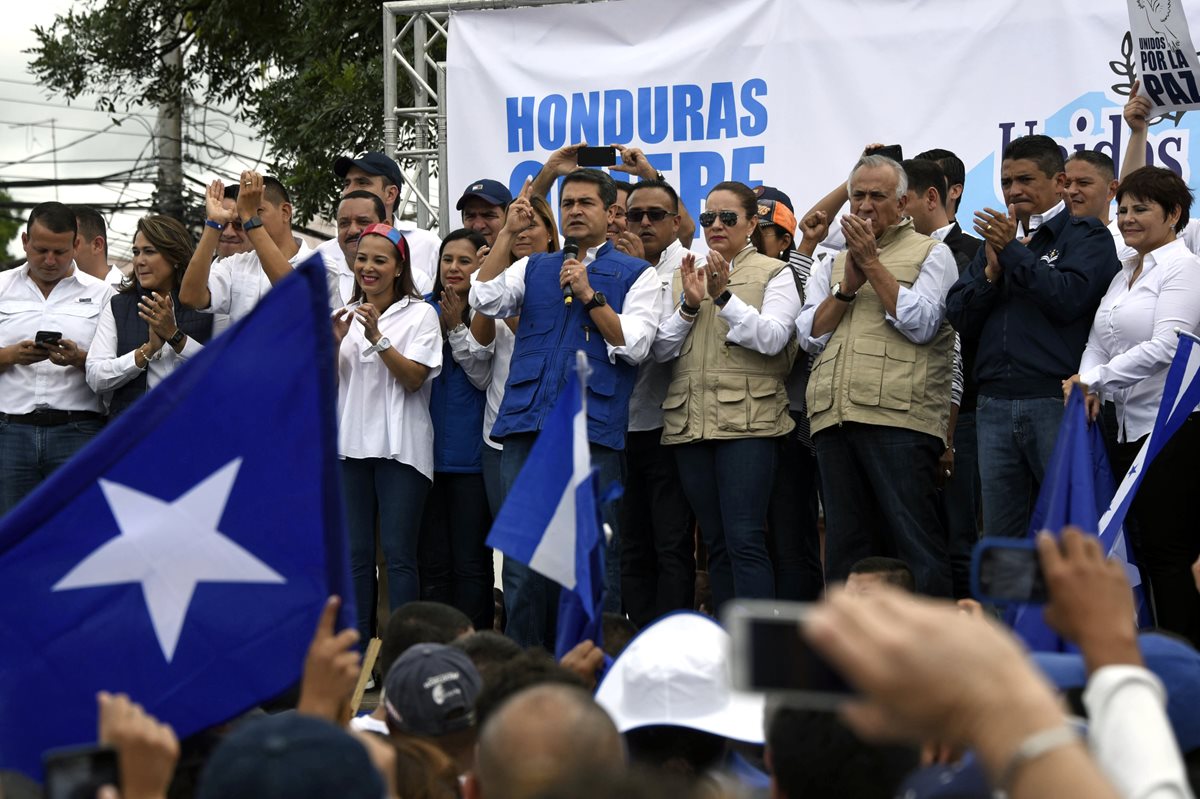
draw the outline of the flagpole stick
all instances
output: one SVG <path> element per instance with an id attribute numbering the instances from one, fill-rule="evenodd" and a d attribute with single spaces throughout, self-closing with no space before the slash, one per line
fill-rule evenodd
<path id="1" fill-rule="evenodd" d="M 1196 343 L 1200 343 L 1200 335 L 1192 333 L 1179 327 L 1175 327 L 1174 330 L 1177 336 L 1185 336 L 1191 339 Z"/>
<path id="2" fill-rule="evenodd" d="M 587 379 L 591 371 L 586 354 L 583 350 L 576 350 L 576 370 L 579 377 L 580 388 L 583 411 L 586 415 L 587 409 Z"/>

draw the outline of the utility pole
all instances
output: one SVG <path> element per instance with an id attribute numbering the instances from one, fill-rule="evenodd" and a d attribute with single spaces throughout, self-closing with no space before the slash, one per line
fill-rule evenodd
<path id="1" fill-rule="evenodd" d="M 163 214 L 183 221 L 185 210 L 183 195 L 182 149 L 182 73 L 182 52 L 177 45 L 164 55 L 164 67 L 176 80 L 171 98 L 159 105 L 155 136 L 156 141 L 157 179 L 152 205 L 156 213 Z M 164 43 L 173 35 L 173 31 L 165 30 L 162 36 Z"/>

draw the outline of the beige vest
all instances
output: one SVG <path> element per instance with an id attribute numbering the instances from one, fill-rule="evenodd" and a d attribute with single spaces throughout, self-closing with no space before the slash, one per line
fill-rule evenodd
<path id="1" fill-rule="evenodd" d="M 832 426 L 847 422 L 907 428 L 944 439 L 948 424 L 953 358 L 954 329 L 944 319 L 931 341 L 919 346 L 903 336 L 887 322 L 882 301 L 869 283 L 864 284 L 850 304 L 822 353 L 817 357 L 809 379 L 806 396 L 813 434 Z M 936 241 L 915 231 L 908 219 L 886 231 L 879 241 L 879 259 L 902 286 L 911 288 Z M 836 256 L 831 271 L 831 284 L 843 281 L 846 252 Z"/>
<path id="2" fill-rule="evenodd" d="M 711 299 L 706 297 L 677 358 L 672 363 L 671 382 L 664 403 L 664 444 L 677 444 L 708 440 L 782 436 L 793 429 L 784 382 L 798 349 L 794 337 L 780 353 L 770 356 L 727 342 L 728 324 L 717 316 L 717 309 Z M 747 249 L 733 260 L 728 290 L 742 301 L 760 310 L 768 282 L 788 265 Z M 682 287 L 680 271 L 675 271 L 674 295 L 678 297 Z"/>

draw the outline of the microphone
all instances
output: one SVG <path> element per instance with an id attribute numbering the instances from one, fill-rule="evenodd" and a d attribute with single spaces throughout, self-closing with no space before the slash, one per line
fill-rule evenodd
<path id="1" fill-rule="evenodd" d="M 576 239 L 568 236 L 564 240 L 562 250 L 564 263 L 568 260 L 577 258 L 579 253 L 579 245 Z M 570 306 L 573 301 L 573 289 L 569 283 L 562 287 L 563 301 L 566 306 Z"/>

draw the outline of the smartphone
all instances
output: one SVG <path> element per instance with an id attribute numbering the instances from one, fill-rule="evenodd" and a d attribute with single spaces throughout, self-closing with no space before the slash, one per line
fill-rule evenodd
<path id="1" fill-rule="evenodd" d="M 62 337 L 61 332 L 55 331 L 44 331 L 36 331 L 34 342 L 37 345 L 53 345 L 58 344 Z"/>
<path id="2" fill-rule="evenodd" d="M 976 599 L 997 604 L 1022 603 L 1042 604 L 1048 600 L 1048 594 L 1035 541 L 1031 539 L 1018 539 L 995 537 L 984 537 L 976 545 L 973 551 L 971 569 L 971 583 L 972 593 Z"/>
<path id="3" fill-rule="evenodd" d="M 604 146 L 600 147 L 581 147 L 577 153 L 577 164 L 581 167 L 595 167 L 612 166 L 617 163 L 617 150 L 613 147 Z"/>
<path id="4" fill-rule="evenodd" d="M 898 162 L 903 161 L 903 155 L 902 146 L 897 144 L 883 146 L 875 150 L 870 154 L 884 156 Z"/>
<path id="5" fill-rule="evenodd" d="M 120 785 L 117 755 L 113 748 L 102 746 L 85 746 L 48 751 L 44 756 L 45 775 L 44 788 L 46 799 L 94 799 L 99 789 L 108 784 L 119 789 Z"/>
<path id="6" fill-rule="evenodd" d="M 731 637 L 731 679 L 735 690 L 778 695 L 791 706 L 819 710 L 833 709 L 856 694 L 838 673 L 808 643 L 802 634 L 802 628 L 813 607 L 809 603 L 735 600 L 727 604 L 723 614 L 724 625 Z"/>

